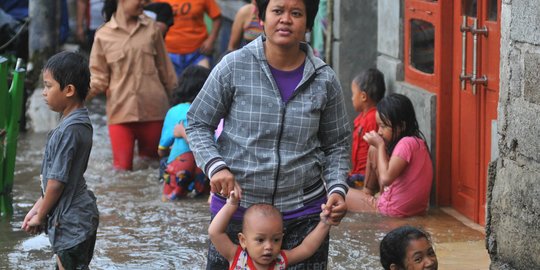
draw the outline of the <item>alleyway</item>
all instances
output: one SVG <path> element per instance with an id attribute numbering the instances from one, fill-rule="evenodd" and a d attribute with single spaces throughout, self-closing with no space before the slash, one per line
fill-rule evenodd
<path id="1" fill-rule="evenodd" d="M 86 175 L 88 186 L 96 193 L 101 216 L 95 253 L 91 269 L 204 269 L 208 238 L 206 233 L 209 220 L 208 206 L 205 198 L 191 198 L 172 203 L 163 203 L 160 199 L 160 187 L 157 181 L 157 164 L 137 160 L 134 172 L 114 173 L 111 164 L 111 154 L 103 111 L 103 100 L 97 98 L 92 105 L 94 129 L 94 146 Z M 378 243 L 387 231 L 400 225 L 409 224 L 423 227 L 432 234 L 438 256 L 440 269 L 488 269 L 489 261 L 482 233 L 465 225 L 440 209 L 432 209 L 429 216 L 404 219 L 389 218 L 370 214 L 349 214 L 339 227 L 332 229 L 329 269 L 381 269 L 378 256 Z M 46 236 L 29 236 L 19 229 L 25 214 L 39 194 L 38 176 L 46 134 L 27 133 L 20 136 L 14 190 L 15 213 L 12 221 L 0 221 L 0 269 L 50 269 L 53 263 L 52 254 Z"/>

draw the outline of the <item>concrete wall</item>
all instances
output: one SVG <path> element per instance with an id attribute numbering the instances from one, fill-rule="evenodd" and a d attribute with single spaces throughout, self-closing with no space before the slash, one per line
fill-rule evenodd
<path id="1" fill-rule="evenodd" d="M 430 149 L 433 163 L 436 164 L 436 113 L 437 107 L 435 94 L 422 88 L 404 82 L 403 50 L 404 44 L 403 10 L 404 0 L 378 0 L 378 19 L 377 48 L 378 52 L 377 61 L 377 67 L 385 76 L 385 81 L 387 88 L 387 93 L 399 93 L 408 97 L 413 104 L 420 129 L 426 138 L 426 142 Z M 435 202 L 436 194 L 436 186 L 433 185 L 431 196 L 431 202 Z"/>
<path id="2" fill-rule="evenodd" d="M 434 152 L 436 139 L 435 135 L 436 117 L 436 95 L 423 89 L 405 82 L 394 82 L 395 84 L 393 92 L 403 94 L 409 98 L 413 104 L 419 127 L 426 139 L 426 142 L 432 153 L 432 157 L 435 158 Z"/>
<path id="3" fill-rule="evenodd" d="M 415 108 L 416 116 L 421 130 L 424 134 L 434 157 L 435 150 L 436 104 L 436 95 L 424 89 L 409 84 L 404 82 L 403 51 L 403 1 L 389 0 L 378 0 L 378 23 L 377 46 L 378 53 L 377 62 L 377 67 L 385 76 L 385 81 L 388 93 L 398 93 L 403 94 L 410 98 Z"/>
<path id="4" fill-rule="evenodd" d="M 395 92 L 395 82 L 404 80 L 403 65 L 403 20 L 402 11 L 403 1 L 389 0 L 378 0 L 378 23 L 377 46 L 378 51 L 377 64 L 378 69 L 385 75 L 385 80 L 388 92 L 390 93 Z"/>
<path id="5" fill-rule="evenodd" d="M 501 17 L 501 48 L 500 93 L 498 113 L 499 159 L 493 164 L 488 186 L 487 243 L 492 262 L 491 269 L 540 269 L 540 207 L 540 123 L 538 119 L 540 112 L 540 80 L 538 76 L 540 69 L 540 7 L 536 0 L 516 0 L 512 1 L 503 1 Z"/>
<path id="6" fill-rule="evenodd" d="M 377 0 L 334 0 L 334 37 L 332 59 L 332 66 L 338 75 L 343 91 L 348 111 L 351 121 L 355 118 L 357 114 L 352 106 L 350 85 L 353 77 L 361 71 L 376 66 L 377 56 Z"/>

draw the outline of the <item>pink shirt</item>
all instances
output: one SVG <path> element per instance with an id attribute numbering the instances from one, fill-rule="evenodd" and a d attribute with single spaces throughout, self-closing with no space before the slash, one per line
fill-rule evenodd
<path id="1" fill-rule="evenodd" d="M 404 137 L 398 143 L 393 151 L 392 156 L 397 156 L 406 161 L 408 165 L 399 177 L 397 177 L 391 185 L 385 188 L 378 200 L 378 208 L 379 212 L 385 215 L 397 217 L 405 217 L 425 214 L 429 205 L 429 200 L 433 176 L 432 162 L 427 148 L 424 141 L 415 137 Z"/>

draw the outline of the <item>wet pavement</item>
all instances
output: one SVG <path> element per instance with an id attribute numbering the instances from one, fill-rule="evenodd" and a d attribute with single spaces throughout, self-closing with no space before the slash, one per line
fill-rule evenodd
<path id="1" fill-rule="evenodd" d="M 174 202 L 162 202 L 160 188 L 157 178 L 158 163 L 136 159 L 134 172 L 115 172 L 112 168 L 111 154 L 103 112 L 95 108 L 103 108 L 102 100 L 97 99 L 92 103 L 94 131 L 94 146 L 86 174 L 87 184 L 96 194 L 100 213 L 100 223 L 94 257 L 90 269 L 204 269 L 206 248 L 208 244 L 207 227 L 210 219 L 206 198 L 188 198 Z M 403 219 L 385 217 L 374 214 L 348 214 L 340 226 L 332 229 L 328 269 L 381 269 L 378 254 L 378 243 L 389 230 L 405 224 L 422 227 L 432 234 L 439 262 L 439 269 L 489 269 L 489 259 L 485 246 L 485 237 L 482 231 L 468 226 L 441 209 L 431 209 L 428 216 Z M 0 269 L 52 269 L 55 262 L 46 235 L 30 236 L 19 229 L 27 212 L 40 194 L 38 176 L 46 134 L 27 133 L 20 135 L 16 165 L 14 192 L 14 216 L 8 220 L 0 220 Z"/>

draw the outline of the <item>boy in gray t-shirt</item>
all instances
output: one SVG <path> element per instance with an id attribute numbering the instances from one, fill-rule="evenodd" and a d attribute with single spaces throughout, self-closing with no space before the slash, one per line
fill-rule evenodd
<path id="1" fill-rule="evenodd" d="M 57 256 L 57 266 L 61 269 L 87 269 L 93 254 L 99 220 L 99 215 L 94 194 L 88 190 L 83 175 L 86 169 L 92 146 L 92 127 L 84 101 L 88 92 L 90 77 L 87 60 L 79 54 L 70 52 L 61 52 L 50 58 L 43 69 L 43 80 L 44 88 L 42 93 L 47 104 L 51 110 L 61 114 L 61 121 L 57 127 L 49 133 L 41 169 L 41 181 L 42 195 L 36 202 L 23 221 L 22 229 L 29 233 L 36 234 L 44 230 L 47 232 L 54 252 Z"/>

